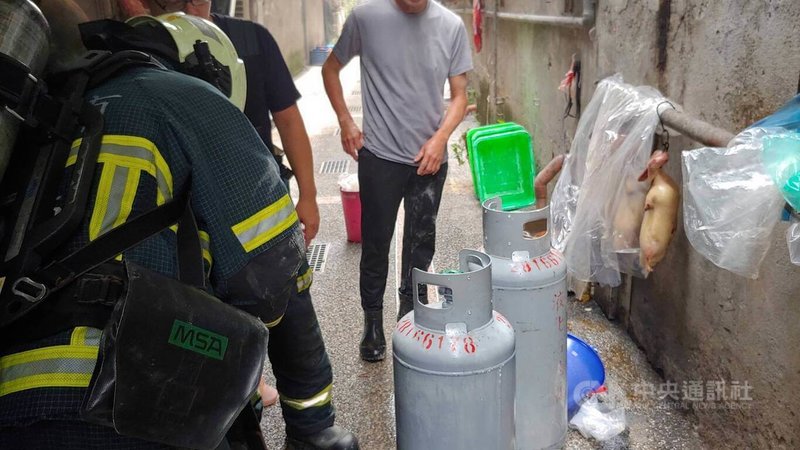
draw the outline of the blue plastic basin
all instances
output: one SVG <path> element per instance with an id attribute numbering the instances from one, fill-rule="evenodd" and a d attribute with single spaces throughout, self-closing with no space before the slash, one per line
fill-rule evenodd
<path id="1" fill-rule="evenodd" d="M 605 381 L 605 371 L 603 363 L 596 351 L 589 345 L 571 334 L 567 334 L 567 408 L 570 419 L 577 411 L 581 401 L 586 395 L 602 386 Z"/>

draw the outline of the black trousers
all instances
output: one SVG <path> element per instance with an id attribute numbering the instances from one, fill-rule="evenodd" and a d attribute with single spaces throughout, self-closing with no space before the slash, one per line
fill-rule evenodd
<path id="1" fill-rule="evenodd" d="M 230 295 L 237 299 L 234 305 L 259 318 L 269 326 L 268 355 L 277 383 L 283 415 L 287 428 L 287 434 L 297 435 L 314 433 L 332 425 L 334 421 L 334 409 L 331 402 L 332 371 L 310 293 L 313 275 L 306 260 L 304 242 L 300 231 L 257 256 L 248 265 L 252 270 L 240 272 L 230 279 Z M 273 301 L 267 302 L 252 298 L 252 292 L 262 292 Z"/>
<path id="2" fill-rule="evenodd" d="M 437 175 L 417 176 L 417 167 L 388 161 L 379 158 L 365 148 L 359 151 L 358 173 L 362 211 L 362 252 L 360 266 L 360 290 L 362 307 L 366 312 L 383 309 L 383 299 L 387 281 L 389 252 L 400 202 L 404 201 L 405 214 L 402 253 L 400 295 L 407 298 L 414 294 L 411 276 L 413 268 L 428 270 L 435 251 L 436 221 L 447 171 L 447 164 L 443 164 Z M 419 286 L 421 301 L 426 302 L 426 288 Z"/>
<path id="3" fill-rule="evenodd" d="M 299 292 L 296 289 L 279 324 L 270 328 L 268 351 L 270 361 L 277 383 L 276 387 L 280 394 L 282 411 L 287 433 L 293 435 L 311 434 L 333 425 L 335 414 L 331 399 L 332 371 L 310 293 L 310 283 Z M 308 272 L 308 264 L 304 262 L 299 274 L 302 275 Z"/>

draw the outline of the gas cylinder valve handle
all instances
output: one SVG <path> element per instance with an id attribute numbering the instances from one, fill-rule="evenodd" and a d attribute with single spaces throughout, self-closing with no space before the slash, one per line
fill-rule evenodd
<path id="1" fill-rule="evenodd" d="M 415 288 L 413 293 L 414 303 L 414 322 L 426 328 L 444 332 L 448 323 L 465 323 L 468 331 L 480 327 L 490 322 L 492 317 L 491 291 L 491 259 L 487 254 L 472 250 L 463 250 L 459 253 L 460 269 L 463 273 L 453 274 L 436 274 L 414 269 L 412 278 Z M 429 284 L 449 288 L 452 292 L 452 304 L 445 308 L 433 308 L 422 304 L 419 300 L 419 290 L 415 287 L 420 284 Z"/>

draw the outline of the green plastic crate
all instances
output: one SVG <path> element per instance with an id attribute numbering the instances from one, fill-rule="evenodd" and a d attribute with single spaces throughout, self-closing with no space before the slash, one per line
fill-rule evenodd
<path id="1" fill-rule="evenodd" d="M 474 189 L 476 198 L 480 198 L 478 190 L 478 184 L 476 181 L 476 175 L 475 171 L 476 163 L 473 157 L 474 153 L 474 141 L 478 138 L 508 131 L 521 130 L 526 130 L 521 125 L 511 122 L 507 122 L 476 127 L 468 130 L 466 137 L 466 142 L 468 155 L 468 159 L 473 180 Z"/>
<path id="2" fill-rule="evenodd" d="M 493 197 L 501 197 L 504 210 L 511 210 L 531 205 L 535 202 L 534 179 L 536 171 L 531 138 L 527 131 L 518 129 L 474 138 L 470 160 L 473 164 L 473 180 L 477 189 L 478 197 L 481 202 Z"/>

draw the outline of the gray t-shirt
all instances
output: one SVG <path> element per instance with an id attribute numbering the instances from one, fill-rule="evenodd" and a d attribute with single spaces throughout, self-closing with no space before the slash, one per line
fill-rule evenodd
<path id="1" fill-rule="evenodd" d="M 422 146 L 438 129 L 444 116 L 443 89 L 448 77 L 459 75 L 472 69 L 471 53 L 465 28 L 459 17 L 435 1 L 429 0 L 426 10 L 417 14 L 408 14 L 401 11 L 394 0 L 370 0 L 355 7 L 345 23 L 342 34 L 332 52 L 343 65 L 360 55 L 363 108 L 364 112 L 363 130 L 365 147 L 382 159 L 416 166 L 413 160 Z"/>

